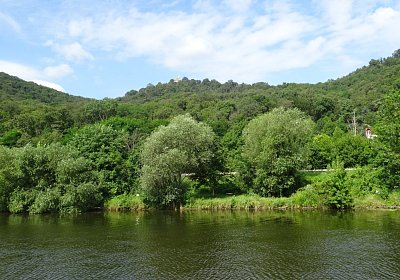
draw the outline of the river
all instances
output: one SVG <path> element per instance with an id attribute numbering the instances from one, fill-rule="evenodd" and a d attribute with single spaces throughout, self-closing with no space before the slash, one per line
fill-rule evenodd
<path id="1" fill-rule="evenodd" d="M 118 213 L 110 212 L 88 213 L 75 216 L 41 215 L 28 216 L 0 214 L 0 279 L 7 279 L 400 279 L 400 211 L 376 210 L 349 212 L 299 211 L 223 211 L 213 212 L 201 211 Z"/>

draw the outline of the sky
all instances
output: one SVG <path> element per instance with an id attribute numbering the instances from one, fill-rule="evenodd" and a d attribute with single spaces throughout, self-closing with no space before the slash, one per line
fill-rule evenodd
<path id="1" fill-rule="evenodd" d="M 165 83 L 177 77 L 185 77 L 198 80 L 215 79 L 223 83 L 230 80 L 240 83 L 266 82 L 274 86 L 285 82 L 314 83 L 339 78 L 365 65 L 371 60 L 389 56 L 400 47 L 400 0 L 264 0 L 185 0 L 168 1 L 154 0 L 103 0 L 68 0 L 0 0 L 0 71 L 75 95 L 99 99 L 123 96 L 128 90 L 137 90 L 150 84 Z"/>

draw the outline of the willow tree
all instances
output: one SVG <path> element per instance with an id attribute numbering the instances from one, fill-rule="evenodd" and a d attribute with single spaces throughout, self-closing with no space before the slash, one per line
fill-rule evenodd
<path id="1" fill-rule="evenodd" d="M 141 157 L 143 166 L 141 178 L 142 186 L 146 194 L 147 203 L 160 208 L 177 208 L 182 203 L 186 190 L 182 175 L 190 173 L 195 174 L 202 173 L 209 168 L 212 161 L 215 134 L 208 125 L 196 121 L 188 115 L 182 115 L 174 118 L 168 126 L 162 126 L 150 135 L 145 141 Z"/>
<path id="2" fill-rule="evenodd" d="M 306 145 L 312 135 L 314 125 L 313 121 L 298 109 L 290 109 L 276 108 L 270 112 L 251 120 L 245 128 L 243 133 L 244 141 L 243 154 L 246 164 L 246 171 L 243 176 L 249 188 L 254 192 L 264 196 L 282 196 L 285 191 L 295 186 L 295 179 L 296 171 L 307 159 Z"/>

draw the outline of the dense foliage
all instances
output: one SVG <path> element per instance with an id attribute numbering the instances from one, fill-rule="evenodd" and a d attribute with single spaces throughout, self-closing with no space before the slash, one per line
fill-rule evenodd
<path id="1" fill-rule="evenodd" d="M 144 201 L 149 205 L 157 207 L 175 207 L 196 197 L 230 193 L 253 193 L 263 196 L 291 196 L 299 205 L 326 206 L 344 208 L 355 205 L 364 199 L 376 198 L 380 201 L 393 201 L 400 190 L 400 58 L 397 50 L 392 56 L 384 59 L 371 60 L 369 64 L 340 79 L 314 84 L 301 84 L 285 83 L 274 87 L 262 82 L 249 85 L 229 81 L 225 83 L 207 79 L 202 81 L 185 78 L 178 82 L 173 80 L 126 93 L 124 97 L 115 99 L 93 100 L 62 93 L 0 73 L 0 211 L 37 213 L 59 211 L 85 211 L 95 207 L 102 207 L 106 201 Z M 314 177 L 303 171 L 309 169 L 329 169 L 336 166 L 339 171 L 323 173 Z M 363 133 L 368 127 L 376 137 L 367 139 Z M 356 169 L 347 172 L 344 168 Z"/>
<path id="2" fill-rule="evenodd" d="M 183 180 L 185 175 L 193 174 L 197 177 L 206 177 L 210 171 L 210 165 L 212 161 L 214 141 L 214 133 L 210 127 L 202 123 L 199 123 L 187 115 L 175 117 L 168 126 L 162 126 L 150 135 L 144 145 L 142 153 L 142 181 L 147 200 L 152 204 L 158 206 L 177 208 L 182 203 L 185 193 L 185 186 Z"/>
<path id="3" fill-rule="evenodd" d="M 22 148 L 12 148 L 0 147 L 0 209 L 4 211 L 7 210 L 14 213 L 26 212 L 33 213 L 38 213 L 60 211 L 64 212 L 83 211 L 96 207 L 101 206 L 102 198 L 102 190 L 96 170 L 91 169 L 89 160 L 82 157 L 75 151 L 69 147 L 55 143 L 47 146 L 39 145 L 35 147 L 28 145 Z"/>
<path id="4" fill-rule="evenodd" d="M 308 150 L 306 146 L 313 132 L 314 125 L 311 119 L 302 112 L 297 109 L 290 109 L 276 108 L 270 112 L 251 120 L 244 130 L 244 156 L 247 168 L 244 173 L 245 179 L 249 189 L 260 195 L 267 196 L 282 196 L 286 190 L 290 189 L 296 185 L 296 174 L 298 169 L 305 166 Z"/>

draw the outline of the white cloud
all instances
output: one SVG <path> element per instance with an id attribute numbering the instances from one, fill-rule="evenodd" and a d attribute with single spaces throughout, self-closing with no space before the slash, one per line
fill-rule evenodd
<path id="1" fill-rule="evenodd" d="M 49 80 L 56 78 L 60 78 L 74 73 L 71 67 L 65 64 L 60 65 L 51 67 L 47 67 L 41 70 L 30 66 L 13 62 L 0 60 L 0 72 L 4 72 L 10 75 L 16 76 L 27 81 L 32 81 L 38 84 L 55 89 L 61 91 L 65 91 L 62 86 Z"/>
<path id="2" fill-rule="evenodd" d="M 65 90 L 61 85 L 47 81 L 39 80 L 33 80 L 31 81 L 39 85 L 40 85 L 57 90 L 63 92 L 65 92 Z"/>
<path id="3" fill-rule="evenodd" d="M 223 0 L 224 4 L 231 9 L 236 12 L 246 12 L 250 7 L 252 3 L 252 0 Z"/>
<path id="4" fill-rule="evenodd" d="M 106 52 L 118 59 L 127 60 L 134 57 L 142 57 L 155 64 L 184 73 L 224 80 L 232 79 L 237 81 L 252 82 L 260 80 L 268 80 L 268 75 L 283 71 L 312 66 L 321 61 L 336 61 L 336 68 L 346 67 L 346 71 L 363 62 L 361 54 L 372 49 L 396 50 L 400 44 L 400 36 L 396 36 L 400 20 L 399 8 L 384 0 L 315 0 L 302 3 L 292 0 L 279 1 L 275 0 L 225 0 L 221 2 L 206 0 L 196 0 L 188 10 L 178 10 L 178 2 L 169 7 L 161 5 L 162 11 L 142 11 L 133 3 L 129 10 L 110 7 L 101 12 L 71 15 L 65 23 L 56 26 L 65 26 L 66 30 L 57 30 L 53 39 L 58 42 L 76 42 L 71 44 L 51 43 L 54 50 L 65 57 L 69 61 L 93 60 L 96 51 Z M 46 69 L 46 75 L 53 77 L 71 74 L 73 69 L 59 65 L 57 69 Z"/>
<path id="5" fill-rule="evenodd" d="M 63 56 L 66 60 L 74 62 L 79 62 L 85 60 L 94 60 L 94 58 L 92 54 L 87 51 L 82 47 L 80 43 L 76 42 L 69 44 L 62 45 L 60 44 L 55 43 L 51 41 L 49 41 L 44 45 L 49 46 L 51 46 L 57 53 Z"/>
<path id="6" fill-rule="evenodd" d="M 388 7 L 383 7 L 378 9 L 369 17 L 374 25 L 380 28 L 385 27 L 389 24 L 392 24 L 400 21 L 400 12 Z"/>
<path id="7" fill-rule="evenodd" d="M 40 76 L 40 71 L 32 67 L 12 62 L 0 60 L 0 71 L 6 73 L 10 75 L 17 76 L 23 79 L 29 80 Z"/>
<path id="8" fill-rule="evenodd" d="M 307 47 L 315 38 L 301 42 L 301 39 L 316 28 L 313 24 L 309 22 L 309 18 L 293 11 L 273 17 L 266 15 L 260 15 L 253 18 L 244 18 L 233 14 L 226 16 L 211 11 L 206 13 L 201 12 L 190 14 L 179 12 L 174 12 L 162 14 L 141 13 L 135 9 L 126 14 L 121 14 L 117 16 L 113 13 L 96 19 L 86 18 L 79 20 L 74 20 L 69 23 L 69 32 L 72 37 L 107 51 L 116 52 L 121 56 L 126 58 L 138 56 L 145 56 L 155 63 L 164 65 L 169 68 L 192 72 L 197 71 L 203 75 L 222 78 L 243 80 L 243 77 L 256 77 L 260 78 L 268 72 L 274 71 L 284 65 L 288 68 L 292 67 L 290 62 L 277 65 L 271 65 L 265 62 L 276 60 L 271 56 L 277 53 L 276 48 L 281 44 L 291 45 L 290 42 L 296 42 L 295 52 Z M 241 8 L 245 9 L 252 2 L 243 0 Z M 296 68 L 299 63 L 294 61 L 292 66 Z M 314 61 L 310 52 L 308 61 Z M 202 11 L 206 10 L 203 3 Z M 84 27 L 79 30 L 78 26 Z"/>
<path id="9" fill-rule="evenodd" d="M 87 36 L 94 33 L 95 31 L 93 27 L 93 22 L 91 18 L 86 18 L 82 20 L 71 20 L 68 25 L 68 31 L 69 35 L 74 37 L 77 36 L 83 36 L 81 35 Z"/>
<path id="10" fill-rule="evenodd" d="M 0 12 L 0 23 L 1 25 L 1 21 L 2 22 L 9 26 L 14 32 L 21 33 L 21 28 L 17 21 L 15 19 L 8 15 Z"/>
<path id="11" fill-rule="evenodd" d="M 46 77 L 55 79 L 64 77 L 69 75 L 73 73 L 73 70 L 69 65 L 65 64 L 59 64 L 61 65 L 54 66 L 50 66 L 43 69 L 43 72 L 45 76 Z"/>
<path id="12" fill-rule="evenodd" d="M 342 30 L 347 28 L 352 18 L 353 4 L 353 0 L 337 0 L 333 1 L 329 0 L 320 0 L 319 3 L 324 11 L 323 18 L 327 29 L 334 30 L 332 31 L 338 30 Z"/>

